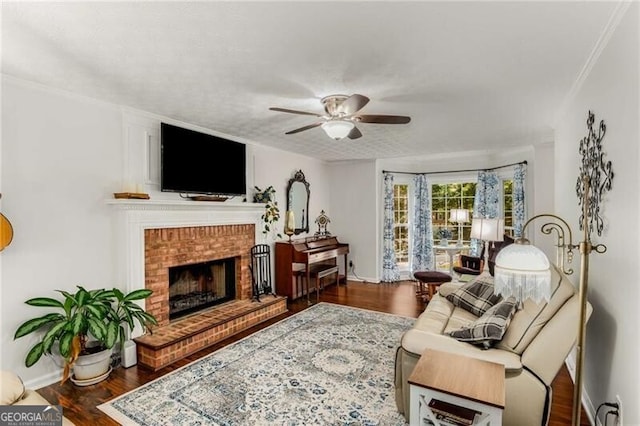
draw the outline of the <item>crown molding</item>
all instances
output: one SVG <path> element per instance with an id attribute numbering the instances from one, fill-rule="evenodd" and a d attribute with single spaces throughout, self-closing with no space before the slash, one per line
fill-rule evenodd
<path id="1" fill-rule="evenodd" d="M 119 106 L 111 102 L 86 95 L 81 94 L 30 80 L 25 79 L 2 73 L 1 76 L 2 85 L 8 84 L 28 89 L 35 90 L 54 95 L 98 106 L 98 107 L 110 109 L 115 111 L 119 110 Z"/>
<path id="2" fill-rule="evenodd" d="M 625 14 L 633 2 L 632 0 L 620 0 L 610 16 L 608 21 L 590 54 L 561 105 L 561 107 L 556 114 L 554 127 L 556 127 L 559 121 L 570 104 L 575 98 L 590 74 L 593 68 L 598 61 L 602 53 L 607 46 L 610 40 Z"/>

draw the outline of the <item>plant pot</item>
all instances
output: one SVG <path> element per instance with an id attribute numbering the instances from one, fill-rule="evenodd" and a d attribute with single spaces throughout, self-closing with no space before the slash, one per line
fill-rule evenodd
<path id="1" fill-rule="evenodd" d="M 85 355 L 80 355 L 75 362 L 73 366 L 73 375 L 76 380 L 86 380 L 95 378 L 104 375 L 110 369 L 112 348 L 109 348 L 93 354 Z"/>

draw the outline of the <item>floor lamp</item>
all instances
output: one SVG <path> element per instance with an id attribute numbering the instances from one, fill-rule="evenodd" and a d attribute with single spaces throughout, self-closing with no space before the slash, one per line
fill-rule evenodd
<path id="1" fill-rule="evenodd" d="M 590 111 L 587 123 L 589 130 L 589 135 L 581 140 L 579 152 L 582 156 L 582 163 L 576 186 L 579 204 L 582 208 L 579 224 L 583 240 L 574 245 L 571 229 L 565 220 L 554 214 L 542 214 L 534 216 L 525 223 L 522 234 L 535 219 L 546 218 L 553 221 L 541 225 L 541 232 L 548 235 L 555 231 L 557 243 L 557 264 L 565 274 L 572 274 L 574 269 L 567 269 L 565 262 L 572 263 L 573 251 L 577 249 L 580 253 L 579 301 L 580 308 L 576 346 L 576 362 L 572 414 L 572 426 L 580 426 L 584 355 L 584 348 L 586 337 L 587 299 L 589 264 L 589 256 L 592 252 L 603 253 L 607 250 L 605 245 L 592 243 L 591 236 L 594 228 L 600 236 L 603 229 L 603 220 L 600 214 L 600 205 L 604 192 L 610 190 L 613 177 L 610 161 L 604 162 L 601 141 L 607 129 L 601 120 L 598 134 L 591 128 L 595 118 Z M 543 252 L 529 243 L 528 239 L 520 238 L 516 242 L 502 249 L 497 255 L 494 270 L 494 291 L 504 297 L 513 296 L 521 302 L 530 297 L 539 303 L 542 299 L 549 300 L 551 290 L 549 262 Z"/>

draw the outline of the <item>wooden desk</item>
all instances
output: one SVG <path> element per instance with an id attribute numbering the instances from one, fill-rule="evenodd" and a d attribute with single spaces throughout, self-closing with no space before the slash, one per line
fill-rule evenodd
<path id="1" fill-rule="evenodd" d="M 482 413 L 475 417 L 474 425 L 486 425 L 497 426 L 502 425 L 502 413 L 505 403 L 505 370 L 503 365 L 454 354 L 427 349 L 422 355 L 408 380 L 410 387 L 410 425 L 425 425 L 424 420 L 430 421 L 435 425 L 450 424 L 438 421 L 434 413 L 428 406 L 430 400 L 435 399 L 478 411 Z"/>

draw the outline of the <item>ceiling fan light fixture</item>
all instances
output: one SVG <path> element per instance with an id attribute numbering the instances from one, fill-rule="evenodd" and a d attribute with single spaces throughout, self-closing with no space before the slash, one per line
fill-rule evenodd
<path id="1" fill-rule="evenodd" d="M 336 140 L 342 139 L 348 136 L 351 131 L 356 125 L 351 121 L 343 120 L 330 120 L 323 123 L 321 127 L 325 132 L 328 136 Z"/>

